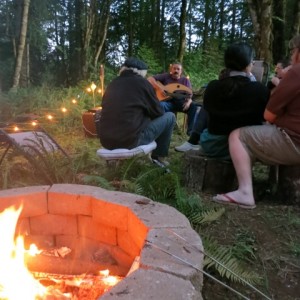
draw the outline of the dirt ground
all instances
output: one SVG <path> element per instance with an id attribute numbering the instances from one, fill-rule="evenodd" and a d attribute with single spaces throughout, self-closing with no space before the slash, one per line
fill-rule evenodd
<path id="1" fill-rule="evenodd" d="M 211 224 L 204 230 L 205 235 L 211 236 L 224 245 L 231 245 L 235 242 L 235 237 L 242 232 L 246 233 L 252 239 L 255 258 L 247 265 L 256 272 L 263 278 L 261 286 L 254 286 L 260 291 L 264 293 L 268 298 L 240 284 L 229 283 L 222 279 L 222 282 L 228 284 L 249 299 L 260 299 L 293 300 L 300 299 L 300 207 L 289 206 L 270 200 L 265 200 L 257 203 L 257 207 L 253 210 L 248 210 L 236 207 L 225 205 L 226 212 L 218 221 Z M 210 300 L 243 299 L 234 293 L 212 280 L 204 277 L 203 299 Z M 210 196 L 206 195 L 206 201 L 210 201 Z"/>

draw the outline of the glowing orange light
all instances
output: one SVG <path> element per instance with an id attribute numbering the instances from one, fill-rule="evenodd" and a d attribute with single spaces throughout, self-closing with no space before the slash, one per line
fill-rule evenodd
<path id="1" fill-rule="evenodd" d="M 32 121 L 31 125 L 33 126 L 37 126 L 37 122 L 36 121 Z"/>
<path id="2" fill-rule="evenodd" d="M 16 132 L 19 131 L 19 130 L 18 126 L 15 126 L 13 130 Z"/>
<path id="3" fill-rule="evenodd" d="M 38 249 L 38 248 L 35 244 L 31 244 L 28 251 L 28 254 L 32 256 L 36 256 L 36 255 L 41 253 L 42 251 Z"/>
<path id="4" fill-rule="evenodd" d="M 76 99 L 72 99 L 71 101 L 74 105 L 75 103 L 76 105 L 77 101 Z"/>
<path id="5" fill-rule="evenodd" d="M 91 92 L 92 91 L 90 87 L 89 86 L 86 90 L 88 91 L 86 92 Z"/>
<path id="6" fill-rule="evenodd" d="M 18 299 L 26 299 L 30 300 L 35 299 L 40 299 L 40 297 L 46 293 L 46 288 L 41 285 L 26 268 L 24 257 L 25 252 L 23 239 L 20 235 L 14 240 L 14 232 L 21 209 L 16 210 L 13 208 L 7 208 L 1 215 L 0 221 L 1 225 L 1 234 L 0 261 L 0 269 L 3 270 L 0 274 L 0 283 L 1 287 L 0 294 L 0 299 L 7 299 L 11 300 Z"/>
<path id="7" fill-rule="evenodd" d="M 103 92 L 101 91 L 103 90 L 99 89 L 96 91 L 100 94 Z"/>
<path id="8" fill-rule="evenodd" d="M 93 81 L 90 87 L 93 92 L 94 92 L 97 86 L 96 85 Z"/>
<path id="9" fill-rule="evenodd" d="M 64 107 L 60 109 L 62 110 L 61 111 L 64 113 L 68 112 L 66 111 L 68 110 Z"/>
<path id="10" fill-rule="evenodd" d="M 47 114 L 47 119 L 51 121 L 53 118 L 53 116 L 49 114 L 48 116 Z"/>
<path id="11" fill-rule="evenodd" d="M 52 286 L 46 287 L 41 284 L 39 280 L 36 280 L 33 274 L 28 270 L 26 262 L 29 255 L 35 256 L 44 252 L 38 249 L 35 244 L 31 244 L 28 250 L 24 248 L 24 239 L 21 235 L 16 236 L 16 227 L 18 223 L 18 219 L 21 213 L 22 206 L 19 208 L 9 207 L 0 213 L 0 245 L 0 299 L 7 300 L 17 300 L 24 299 L 29 300 L 64 299 L 68 300 L 75 299 L 71 293 L 64 293 Z M 107 285 L 107 289 L 119 282 L 122 278 L 113 276 L 109 276 L 109 271 L 106 270 L 97 278 Z M 79 277 L 75 277 L 69 280 L 65 281 L 68 286 L 76 286 L 80 288 L 82 283 L 85 287 L 92 284 L 91 283 L 88 278 L 86 279 L 84 274 Z"/>

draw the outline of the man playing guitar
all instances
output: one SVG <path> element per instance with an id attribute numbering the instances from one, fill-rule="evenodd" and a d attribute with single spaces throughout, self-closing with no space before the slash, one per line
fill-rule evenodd
<path id="1" fill-rule="evenodd" d="M 195 104 L 192 100 L 192 88 L 190 80 L 186 77 L 182 75 L 182 64 L 177 62 L 176 62 L 171 65 L 169 73 L 158 74 L 150 77 L 148 79 L 156 91 L 158 99 L 161 101 L 160 103 L 163 108 L 165 112 L 182 112 L 187 114 L 188 118 L 188 123 L 187 134 L 189 135 L 192 129 L 197 108 Z"/>

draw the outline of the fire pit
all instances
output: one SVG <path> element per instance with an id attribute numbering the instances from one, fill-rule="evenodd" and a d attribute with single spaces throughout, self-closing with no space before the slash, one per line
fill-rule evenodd
<path id="1" fill-rule="evenodd" d="M 67 184 L 57 184 L 52 186 L 37 186 L 4 190 L 0 191 L 0 212 L 11 206 L 22 207 L 16 229 L 16 234 L 24 236 L 25 246 L 34 243 L 38 248 L 58 251 L 57 255 L 43 256 L 28 260 L 28 269 L 32 272 L 46 272 L 52 274 L 95 274 L 97 270 L 109 269 L 111 275 L 124 278 L 97 299 L 103 300 L 114 299 L 126 300 L 167 299 L 177 300 L 202 299 L 201 293 L 203 277 L 201 272 L 203 259 L 201 238 L 191 227 L 186 217 L 173 208 L 138 195 L 106 190 L 92 186 Z M 70 249 L 71 253 L 65 256 L 59 254 L 60 249 Z"/>

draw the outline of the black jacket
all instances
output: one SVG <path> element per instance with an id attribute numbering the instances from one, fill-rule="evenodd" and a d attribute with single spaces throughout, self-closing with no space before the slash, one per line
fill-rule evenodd
<path id="1" fill-rule="evenodd" d="M 137 146 L 138 139 L 141 132 L 149 123 L 153 119 L 163 115 L 163 110 L 156 96 L 155 91 L 151 84 L 143 77 L 134 73 L 130 70 L 125 70 L 109 84 L 103 97 L 102 106 L 102 110 L 100 122 L 100 141 L 103 147 L 108 149 L 125 148 L 131 149 Z"/>
<path id="2" fill-rule="evenodd" d="M 259 82 L 252 82 L 248 77 L 240 76 L 236 76 L 232 77 L 228 77 L 220 80 L 215 80 L 210 82 L 205 90 L 203 106 L 208 113 L 208 130 L 211 134 L 222 135 L 228 135 L 233 130 L 240 127 L 251 125 L 260 125 L 263 121 L 263 115 L 269 96 L 269 92 L 266 86 L 265 86 Z"/>

